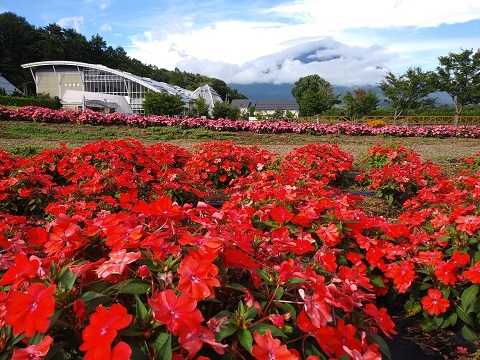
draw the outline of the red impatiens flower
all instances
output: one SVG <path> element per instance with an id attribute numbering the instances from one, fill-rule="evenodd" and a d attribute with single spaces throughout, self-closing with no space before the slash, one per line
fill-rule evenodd
<path id="1" fill-rule="evenodd" d="M 253 336 L 256 343 L 252 348 L 252 355 L 258 360 L 294 360 L 299 359 L 295 354 L 289 351 L 286 345 L 282 345 L 280 340 L 273 338 L 269 328 L 264 335 L 260 335 L 256 330 Z"/>
<path id="2" fill-rule="evenodd" d="M 336 224 L 331 223 L 327 225 L 329 226 L 320 226 L 316 233 L 322 241 L 324 241 L 326 245 L 332 247 L 338 244 L 341 239 L 341 233 L 339 232 Z"/>
<path id="3" fill-rule="evenodd" d="M 17 291 L 13 291 L 9 294 L 5 305 L 6 309 L 5 324 L 13 326 L 13 334 L 20 334 L 24 332 L 27 337 L 33 336 L 37 331 L 44 332 L 47 330 L 50 323 L 50 317 L 54 311 L 55 301 L 53 294 L 56 288 L 56 284 L 49 287 L 42 283 L 33 283 L 29 288 L 27 293 Z"/>
<path id="4" fill-rule="evenodd" d="M 436 289 L 428 289 L 428 295 L 423 297 L 421 301 L 424 310 L 426 310 L 429 314 L 438 316 L 442 313 L 446 312 L 446 311 L 450 305 L 450 301 L 442 296 L 441 290 Z"/>
<path id="5" fill-rule="evenodd" d="M 188 293 L 182 293 L 177 297 L 174 291 L 170 289 L 168 289 L 156 295 L 158 296 L 154 299 L 149 299 L 148 304 L 154 308 L 153 315 L 158 322 L 166 325 L 168 330 L 177 335 L 180 331 L 184 332 L 193 331 L 201 325 L 199 324 L 203 321 L 203 317 L 199 309 L 196 308 L 198 302 Z"/>
<path id="6" fill-rule="evenodd" d="M 191 329 L 180 336 L 178 340 L 181 345 L 185 349 L 189 352 L 188 358 L 193 358 L 202 348 L 203 344 L 207 344 L 211 346 L 214 350 L 216 352 L 221 355 L 224 354 L 225 350 L 229 345 L 219 343 L 215 339 L 215 333 L 211 330 L 205 327 L 200 327 L 196 329 Z"/>
<path id="7" fill-rule="evenodd" d="M 78 299 L 74 301 L 73 306 L 73 310 L 77 319 L 81 320 L 85 319 L 85 318 L 87 314 L 86 306 L 85 302 L 79 299 Z"/>
<path id="8" fill-rule="evenodd" d="M 43 356 L 45 356 L 48 352 L 51 345 L 54 339 L 49 336 L 45 336 L 42 340 L 38 345 L 31 345 L 25 348 L 20 349 L 16 349 L 14 352 L 11 360 L 43 360 Z"/>
<path id="9" fill-rule="evenodd" d="M 111 355 L 115 352 L 121 352 L 117 349 L 112 351 L 111 344 L 117 335 L 117 331 L 128 326 L 132 320 L 132 315 L 128 315 L 126 308 L 118 304 L 113 304 L 108 311 L 104 306 L 98 306 L 95 313 L 90 316 L 90 324 L 83 330 L 82 335 L 83 342 L 79 348 L 82 351 L 86 351 L 84 360 L 95 360 L 112 359 Z M 121 342 L 117 344 L 122 350 L 129 350 L 128 345 L 120 345 Z"/>
<path id="10" fill-rule="evenodd" d="M 456 228 L 457 230 L 465 232 L 469 235 L 473 235 L 476 231 L 480 229 L 480 216 L 466 215 L 468 216 L 458 216 L 454 221 L 458 224 Z"/>
<path id="11" fill-rule="evenodd" d="M 411 285 L 413 280 L 415 277 L 414 264 L 409 261 L 402 261 L 399 265 L 395 263 L 390 264 L 387 269 L 385 273 L 386 276 L 392 279 L 397 289 L 401 293 L 405 293 Z"/>
<path id="12" fill-rule="evenodd" d="M 457 275 L 458 267 L 456 263 L 452 261 L 447 262 L 443 261 L 442 261 L 435 266 L 435 271 L 434 273 L 438 280 L 439 280 L 445 284 L 454 286 L 456 284 L 457 280 Z"/>
<path id="13" fill-rule="evenodd" d="M 390 334 L 396 334 L 398 333 L 394 330 L 395 324 L 391 319 L 387 312 L 386 308 L 382 308 L 378 309 L 374 304 L 370 303 L 365 305 L 364 313 L 372 316 L 377 324 L 387 337 L 392 338 Z"/>
<path id="14" fill-rule="evenodd" d="M 478 261 L 473 265 L 475 266 L 470 267 L 468 270 L 464 271 L 463 275 L 469 280 L 473 283 L 480 283 L 480 261 Z"/>
<path id="15" fill-rule="evenodd" d="M 106 278 L 112 274 L 116 274 L 121 275 L 125 269 L 127 265 L 135 261 L 141 257 L 141 252 L 131 252 L 127 253 L 125 249 L 123 249 L 118 251 L 109 253 L 110 259 L 106 261 L 95 270 L 99 278 Z"/>
<path id="16" fill-rule="evenodd" d="M 35 277 L 40 266 L 39 260 L 33 259 L 29 259 L 26 255 L 22 253 L 17 253 L 14 260 L 15 265 L 9 267 L 5 273 L 0 280 L 0 286 L 4 286 L 10 284 L 15 289 L 24 281 L 31 278 Z"/>
<path id="17" fill-rule="evenodd" d="M 216 277 L 218 273 L 218 268 L 210 261 L 206 260 L 202 261 L 198 261 L 190 257 L 182 259 L 180 266 L 177 271 L 180 275 L 180 279 L 177 288 L 181 292 L 189 292 L 194 300 L 203 300 L 207 298 L 213 298 L 215 295 L 213 288 L 220 286 L 220 282 Z"/>
<path id="18" fill-rule="evenodd" d="M 325 326 L 328 322 L 332 321 L 331 311 L 330 307 L 325 300 L 325 296 L 322 296 L 319 292 L 315 291 L 312 295 L 307 295 L 303 289 L 298 289 L 299 293 L 304 301 L 304 310 L 308 315 L 313 325 L 318 328 Z"/>

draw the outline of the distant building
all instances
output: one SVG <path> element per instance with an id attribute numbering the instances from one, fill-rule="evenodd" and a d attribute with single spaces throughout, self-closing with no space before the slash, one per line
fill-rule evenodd
<path id="1" fill-rule="evenodd" d="M 7 95 L 10 95 L 16 92 L 21 93 L 18 89 L 5 78 L 0 73 L 0 89 L 6 90 L 5 91 Z"/>
<path id="2" fill-rule="evenodd" d="M 254 106 L 254 105 L 250 99 L 233 99 L 230 104 L 232 106 L 236 106 L 240 109 L 240 113 L 243 114 L 249 113 L 248 112 L 248 108 L 249 110 L 250 106 Z"/>
<path id="3" fill-rule="evenodd" d="M 87 108 L 98 109 L 109 112 L 119 112 L 127 114 L 144 114 L 143 103 L 145 99 L 145 93 L 150 90 L 157 92 L 166 92 L 173 95 L 179 95 L 185 103 L 185 109 L 188 109 L 189 100 L 200 96 L 204 98 L 209 107 L 209 112 L 211 112 L 216 101 L 222 101 L 221 97 L 210 86 L 204 86 L 194 91 L 190 91 L 177 86 L 134 75 L 130 73 L 109 68 L 102 65 L 71 61 L 42 61 L 22 65 L 23 68 L 30 69 L 36 86 L 37 93 L 46 93 L 60 98 L 64 108 L 81 110 Z"/>
<path id="4" fill-rule="evenodd" d="M 277 100 L 273 99 L 271 100 L 258 100 L 255 104 L 255 112 L 259 112 L 265 115 L 270 115 L 274 113 L 279 110 L 283 111 L 282 112 L 282 116 L 286 116 L 288 110 L 293 116 L 298 117 L 299 109 L 298 105 L 295 100 Z"/>

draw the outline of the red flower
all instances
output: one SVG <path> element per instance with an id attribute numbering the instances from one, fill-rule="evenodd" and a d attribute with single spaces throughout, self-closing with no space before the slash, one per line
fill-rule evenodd
<path id="1" fill-rule="evenodd" d="M 458 267 L 456 263 L 452 261 L 453 262 L 447 262 L 443 261 L 436 265 L 434 274 L 440 281 L 448 285 L 452 285 L 453 286 L 456 284 L 457 280 L 457 273 Z"/>
<path id="2" fill-rule="evenodd" d="M 423 297 L 421 301 L 424 310 L 426 310 L 429 314 L 438 316 L 442 313 L 446 312 L 450 304 L 448 299 L 442 297 L 441 291 L 437 289 L 428 289 L 428 295 Z"/>
<path id="3" fill-rule="evenodd" d="M 55 301 L 53 294 L 57 285 L 53 285 L 48 288 L 42 283 L 33 283 L 29 288 L 27 293 L 17 291 L 13 291 L 9 294 L 5 305 L 6 309 L 5 324 L 13 326 L 13 334 L 20 334 L 24 332 L 27 337 L 33 336 L 37 331 L 44 332 L 47 330 L 50 323 L 50 317 L 54 311 L 55 305 Z"/>
<path id="4" fill-rule="evenodd" d="M 311 296 L 306 294 L 303 289 L 298 289 L 300 295 L 304 301 L 304 310 L 308 315 L 313 325 L 318 328 L 325 326 L 328 322 L 332 321 L 331 309 L 325 300 L 325 296 L 322 296 L 319 292 L 315 291 Z"/>
<path id="5" fill-rule="evenodd" d="M 73 306 L 73 310 L 76 316 L 79 320 L 84 320 L 87 314 L 86 305 L 82 300 L 78 299 L 74 301 Z"/>
<path id="6" fill-rule="evenodd" d="M 455 263 L 457 265 L 465 265 L 470 262 L 470 255 L 466 253 L 460 253 L 459 251 L 455 251 L 453 255 L 452 256 L 451 261 Z"/>
<path id="7" fill-rule="evenodd" d="M 278 207 L 271 209 L 270 212 L 271 217 L 278 223 L 280 224 L 285 223 L 293 219 L 294 215 L 293 213 L 292 213 L 287 209 L 283 206 L 278 206 Z"/>
<path id="8" fill-rule="evenodd" d="M 156 216 L 166 218 L 172 218 L 177 217 L 180 213 L 181 209 L 176 202 L 173 202 L 171 198 L 165 196 L 157 199 L 153 202 L 149 204 L 142 200 L 137 203 L 133 210 L 136 212 L 142 213 L 146 216 Z"/>
<path id="9" fill-rule="evenodd" d="M 189 330 L 194 331 L 204 319 L 199 309 L 196 308 L 198 302 L 188 293 L 181 293 L 178 298 L 173 290 L 167 289 L 157 295 L 156 299 L 149 299 L 148 303 L 154 308 L 153 315 L 158 322 L 166 325 L 168 330 L 176 335 L 181 331 L 183 332 Z"/>
<path id="10" fill-rule="evenodd" d="M 415 277 L 414 264 L 409 261 L 402 261 L 400 265 L 394 263 L 390 264 L 385 274 L 388 277 L 392 279 L 397 289 L 400 293 L 404 293 L 407 291 Z"/>
<path id="11" fill-rule="evenodd" d="M 43 360 L 43 356 L 45 356 L 48 352 L 51 345 L 54 339 L 49 336 L 45 336 L 42 340 L 38 345 L 31 345 L 25 348 L 21 349 L 16 349 L 14 352 L 11 360 Z"/>
<path id="12" fill-rule="evenodd" d="M 188 256 L 187 258 L 183 259 L 177 271 L 180 275 L 180 279 L 177 288 L 181 292 L 187 292 L 191 294 L 193 299 L 198 300 L 202 300 L 206 298 L 213 298 L 215 295 L 213 288 L 220 286 L 220 282 L 216 277 L 218 273 L 218 268 L 208 260 L 202 261 L 198 261 Z"/>
<path id="13" fill-rule="evenodd" d="M 201 349 L 204 343 L 209 345 L 220 355 L 224 354 L 225 348 L 229 346 L 227 345 L 216 342 L 215 337 L 215 333 L 209 329 L 205 327 L 200 327 L 196 329 L 190 329 L 191 331 L 185 333 L 180 336 L 178 340 L 181 345 L 185 349 L 189 352 L 189 358 L 193 358 Z"/>
<path id="14" fill-rule="evenodd" d="M 114 252 L 109 252 L 110 259 L 106 261 L 95 270 L 99 278 L 106 278 L 112 274 L 117 274 L 121 275 L 125 269 L 127 265 L 135 261 L 141 257 L 141 253 L 139 252 L 134 253 L 132 252 L 127 253 L 125 249 Z"/>
<path id="15" fill-rule="evenodd" d="M 327 226 L 321 226 L 316 232 L 320 239 L 324 241 L 326 245 L 330 246 L 330 247 L 334 246 L 338 244 L 341 238 L 341 234 L 338 230 L 337 225 L 331 223 Z"/>
<path id="16" fill-rule="evenodd" d="M 465 216 L 458 216 L 454 221 L 458 224 L 456 228 L 457 230 L 465 232 L 469 235 L 473 235 L 479 228 L 480 230 L 480 216 L 476 216 L 469 215 Z"/>
<path id="17" fill-rule="evenodd" d="M 132 320 L 132 316 L 127 314 L 126 308 L 118 304 L 113 304 L 108 311 L 104 306 L 98 306 L 95 313 L 90 316 L 90 324 L 83 330 L 82 335 L 83 342 L 79 349 L 82 351 L 86 351 L 85 360 L 96 360 L 111 359 L 111 354 L 119 352 L 119 349 L 111 351 L 111 344 L 117 335 L 117 331 L 128 326 Z M 115 348 L 126 349 L 127 345 L 121 345 L 119 342 Z"/>
<path id="18" fill-rule="evenodd" d="M 33 260 L 28 259 L 26 255 L 22 253 L 17 253 L 14 260 L 15 265 L 11 266 L 5 273 L 0 280 L 0 286 L 11 284 L 14 289 L 24 280 L 33 278 L 36 275 L 40 265 L 38 260 L 33 259 Z"/>
<path id="19" fill-rule="evenodd" d="M 387 337 L 392 338 L 390 334 L 396 334 L 398 333 L 394 330 L 395 324 L 387 313 L 387 311 L 384 307 L 379 309 L 373 304 L 370 303 L 365 305 L 364 313 L 372 316 L 377 324 Z"/>
<path id="20" fill-rule="evenodd" d="M 111 352 L 111 356 L 108 360 L 130 360 L 131 355 L 132 351 L 130 347 L 126 342 L 120 341 L 114 347 Z M 87 359 L 85 356 L 85 360 Z"/>
<path id="21" fill-rule="evenodd" d="M 258 360 L 298 360 L 299 358 L 288 350 L 286 345 L 281 344 L 280 340 L 273 338 L 269 328 L 263 336 L 256 331 L 253 335 L 256 345 L 253 345 L 251 354 Z"/>
<path id="22" fill-rule="evenodd" d="M 480 261 L 477 261 L 474 266 L 465 271 L 464 271 L 463 275 L 469 280 L 473 283 L 480 283 Z"/>

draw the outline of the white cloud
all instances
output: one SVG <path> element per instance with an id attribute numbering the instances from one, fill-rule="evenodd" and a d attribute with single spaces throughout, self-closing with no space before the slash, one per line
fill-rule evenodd
<path id="1" fill-rule="evenodd" d="M 83 28 L 83 25 L 84 21 L 83 16 L 74 16 L 72 17 L 66 17 L 59 19 L 56 23 L 63 28 L 72 28 L 76 30 L 78 32 L 82 32 Z"/>
<path id="2" fill-rule="evenodd" d="M 111 25 L 107 24 L 109 23 L 105 23 L 101 25 L 100 30 L 105 31 L 111 31 L 112 29 Z"/>
<path id="3" fill-rule="evenodd" d="M 231 18 L 219 16 L 214 6 L 203 10 L 211 12 L 211 18 L 223 20 L 204 23 L 209 14 L 190 14 L 186 16 L 174 9 L 170 11 L 178 16 L 169 16 L 162 12 L 161 25 L 154 26 L 140 35 L 131 37 L 131 44 L 125 47 L 129 55 L 146 63 L 172 70 L 176 67 L 189 72 L 196 72 L 223 79 L 227 82 L 247 83 L 255 81 L 267 81 L 276 83 L 296 81 L 299 77 L 316 72 L 335 84 L 362 84 L 366 82 L 376 83 L 384 76 L 384 71 L 377 68 L 401 69 L 410 66 L 432 66 L 438 56 L 447 54 L 449 49 L 470 48 L 476 41 L 473 33 L 471 39 L 465 36 L 460 44 L 456 38 L 438 42 L 416 36 L 416 30 L 480 19 L 480 1 L 459 0 L 452 2 L 433 0 L 369 0 L 362 2 L 347 0 L 295 0 L 265 9 L 257 9 L 259 21 L 252 17 L 248 20 L 240 20 L 244 14 L 230 14 Z M 285 52 L 294 47 L 330 38 L 345 44 L 341 49 L 342 57 L 329 61 L 305 63 L 288 57 Z"/>
<path id="4" fill-rule="evenodd" d="M 100 4 L 100 9 L 103 10 L 107 9 L 110 5 L 111 2 L 109 1 L 102 1 Z"/>

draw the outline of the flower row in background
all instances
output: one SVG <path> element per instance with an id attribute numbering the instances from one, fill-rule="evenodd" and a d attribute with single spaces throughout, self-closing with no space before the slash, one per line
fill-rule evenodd
<path id="1" fill-rule="evenodd" d="M 352 170 L 354 157 L 333 144 L 313 144 L 293 150 L 283 158 L 256 147 L 242 147 L 230 142 L 199 143 L 192 152 L 167 144 L 144 145 L 136 140 L 98 141 L 74 150 L 62 146 L 46 150 L 28 160 L 0 151 L 0 275 L 0 357 L 17 359 L 42 358 L 68 359 L 84 355 L 84 359 L 213 359 L 217 358 L 272 359 L 381 358 L 390 354 L 384 338 L 396 336 L 395 324 L 386 309 L 398 299 L 406 299 L 405 316 L 422 316 L 425 332 L 447 327 L 459 330 L 470 341 L 478 340 L 480 301 L 477 295 L 480 287 L 480 175 L 476 168 L 480 154 L 464 160 L 465 173 L 451 180 L 431 164 L 420 162 L 418 154 L 400 144 L 376 144 L 363 160 L 367 169 L 360 175 L 367 186 L 383 182 L 381 195 L 403 211 L 396 222 L 362 211 L 360 196 L 342 192 L 336 187 L 344 173 Z M 219 209 L 208 204 L 205 197 L 214 191 L 223 191 L 227 200 Z M 392 171 L 401 174 L 401 178 L 392 177 Z"/>
<path id="2" fill-rule="evenodd" d="M 244 120 L 235 121 L 224 119 L 215 120 L 199 118 L 176 118 L 153 115 L 148 116 L 136 115 L 126 115 L 119 113 L 106 114 L 89 110 L 84 111 L 64 110 L 55 110 L 30 106 L 14 109 L 10 109 L 0 106 L 0 120 L 9 120 L 30 121 L 52 123 L 76 123 L 94 125 L 124 125 L 144 127 L 155 126 L 177 126 L 185 129 L 202 127 L 214 131 L 250 131 L 260 133 L 305 133 L 322 135 L 329 134 L 343 134 L 355 136 L 380 135 L 385 135 L 403 137 L 447 137 L 480 138 L 480 126 L 426 125 L 418 126 L 412 125 L 397 126 L 391 125 L 379 126 L 380 122 L 373 122 L 369 124 L 363 124 L 341 123 L 337 124 L 291 123 L 284 121 L 262 121 L 252 122 Z"/>

